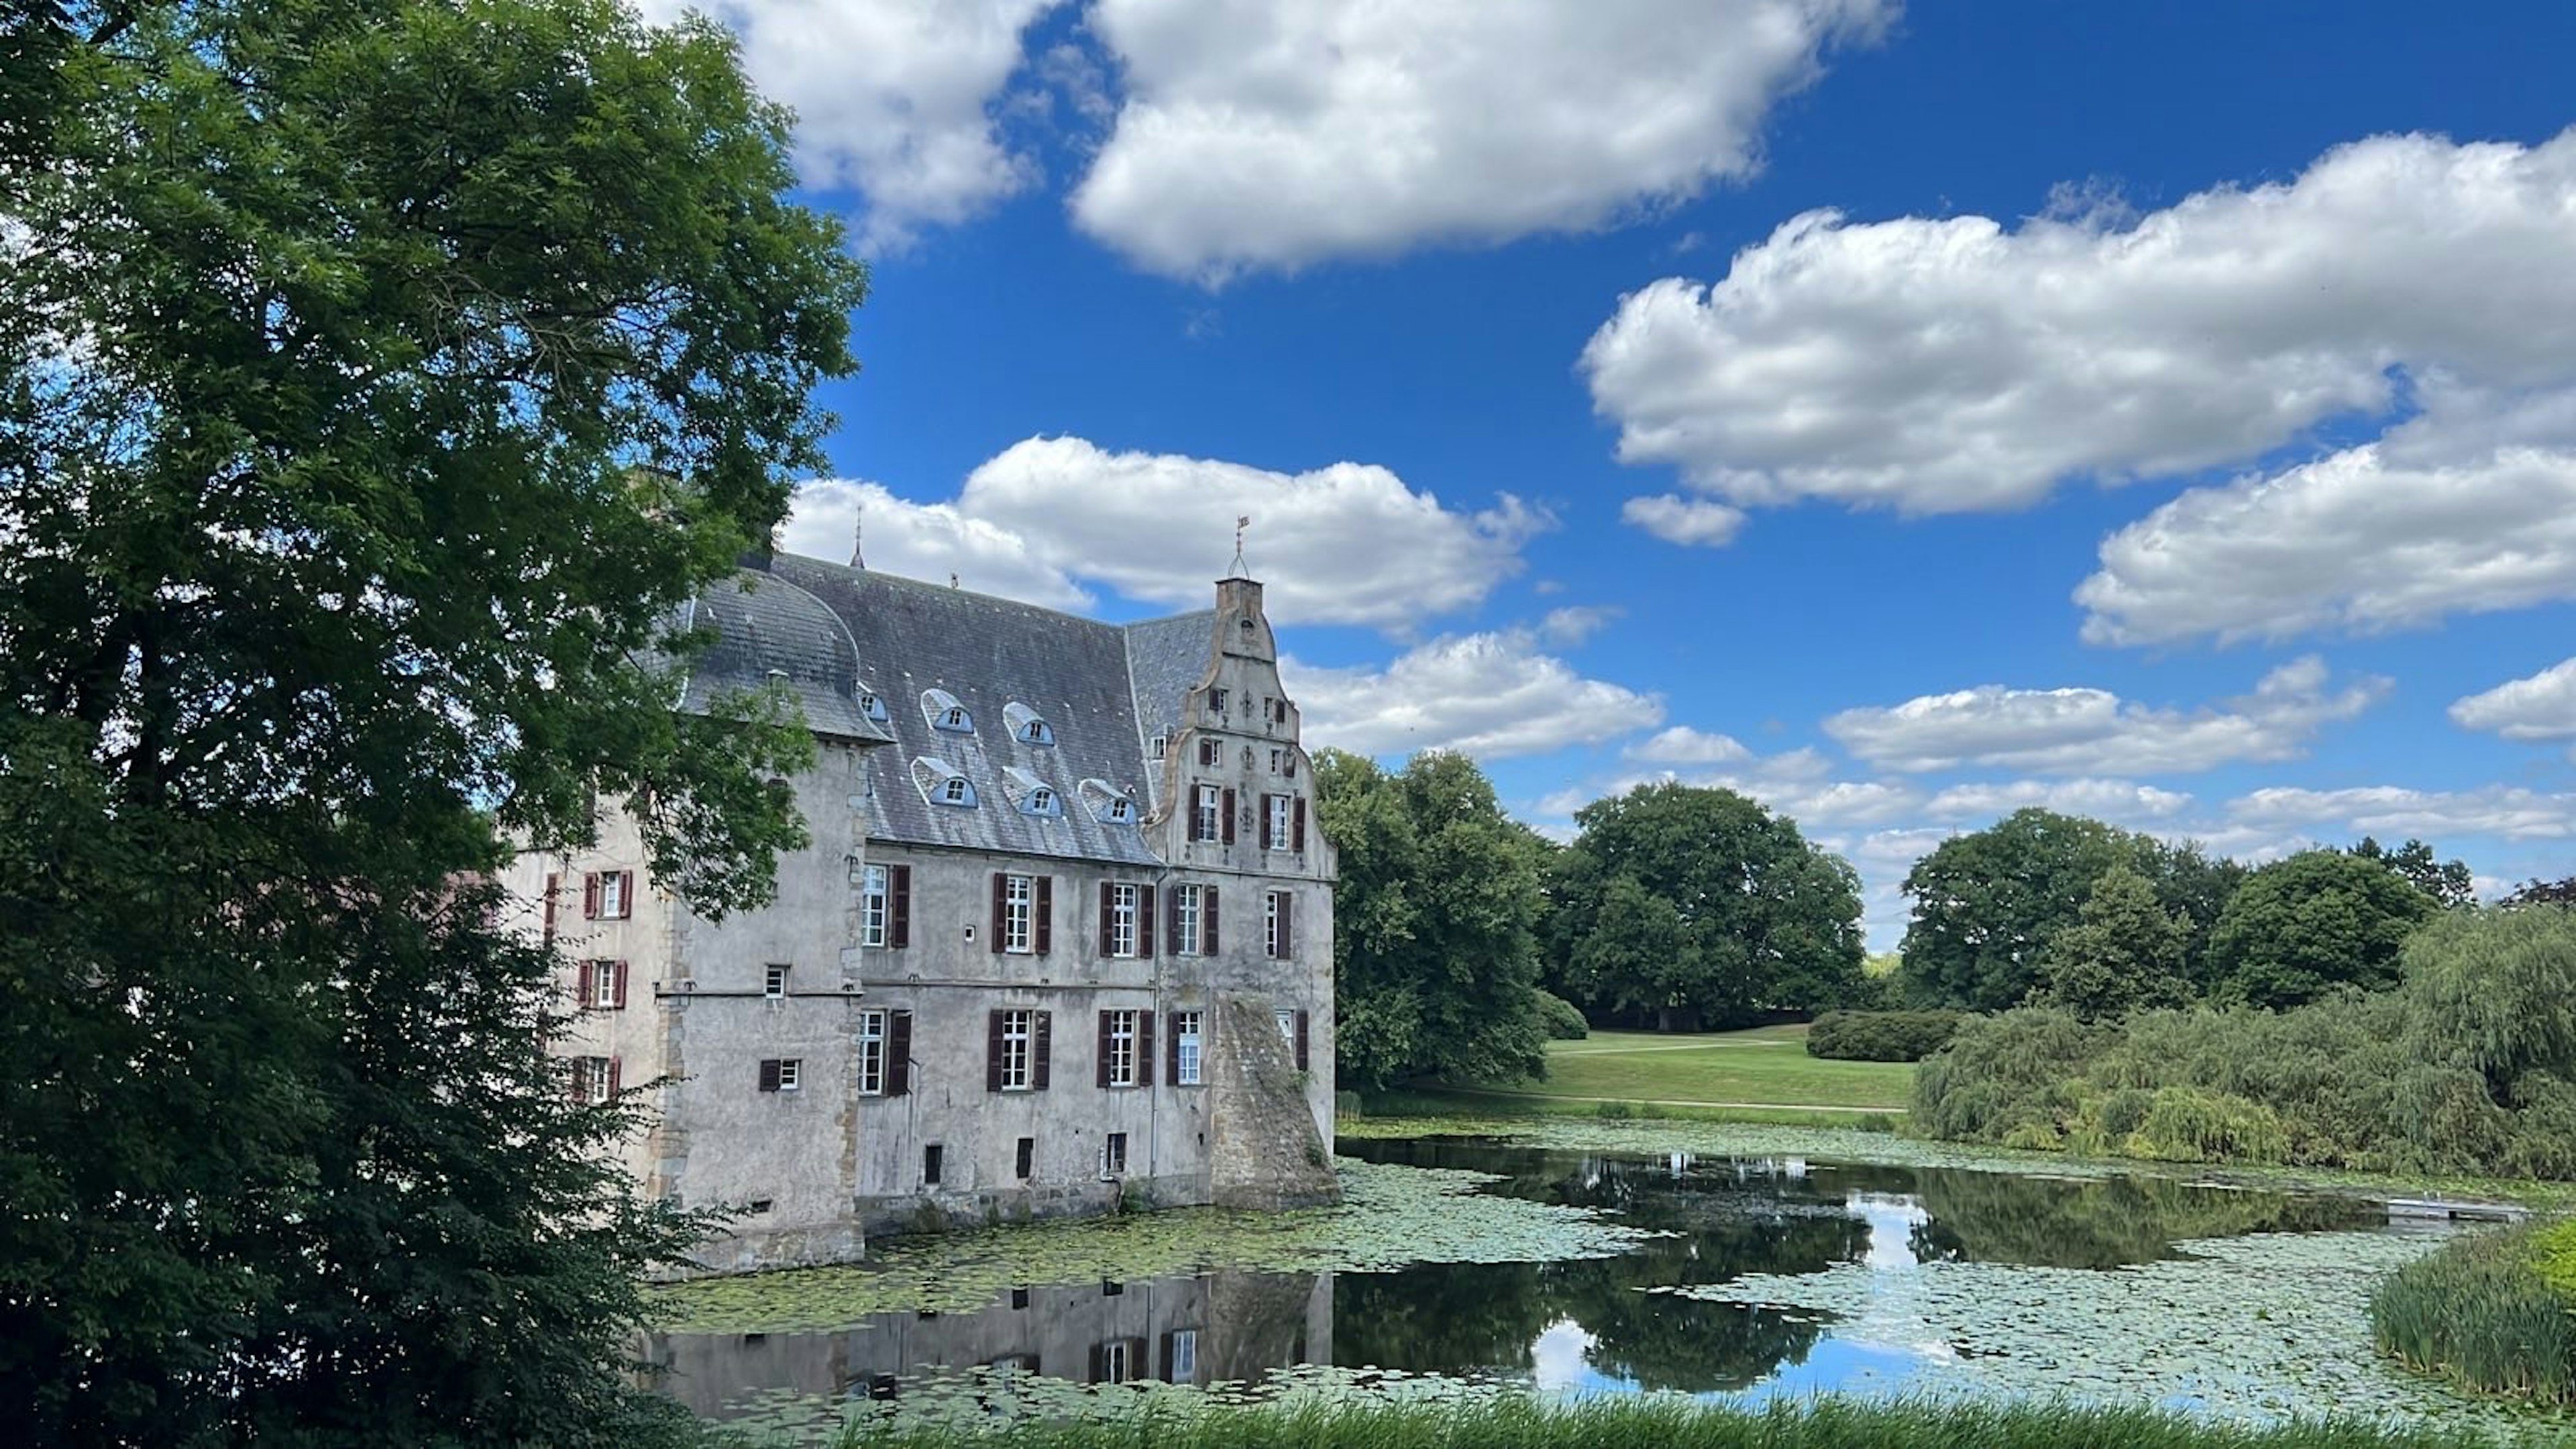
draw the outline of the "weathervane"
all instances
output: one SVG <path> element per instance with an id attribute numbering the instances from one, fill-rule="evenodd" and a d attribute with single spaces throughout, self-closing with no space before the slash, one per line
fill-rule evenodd
<path id="1" fill-rule="evenodd" d="M 1235 550 L 1232 572 L 1234 576 L 1250 577 L 1244 554 L 1245 533 L 1251 522 L 1250 515 L 1238 515 L 1235 525 Z"/>

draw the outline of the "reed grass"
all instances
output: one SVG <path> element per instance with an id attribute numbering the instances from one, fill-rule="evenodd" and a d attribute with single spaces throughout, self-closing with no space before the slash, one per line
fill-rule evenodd
<path id="1" fill-rule="evenodd" d="M 2258 1425 L 2187 1418 L 2163 1410 L 2045 1404 L 1950 1404 L 1824 1399 L 1740 1410 L 1659 1399 L 1597 1398 L 1556 1404 L 1527 1397 L 1457 1403 L 1357 1403 L 1233 1406 L 1068 1423 L 1030 1422 L 985 1432 L 869 1425 L 846 1429 L 836 1449 L 952 1449 L 969 1443 L 994 1449 L 1635 1449 L 2145 1449 L 2464 1449 L 2501 1443 L 2457 1426 L 2406 1428 L 2353 1420 Z"/>
<path id="2" fill-rule="evenodd" d="M 2473 1391 L 2549 1405 L 2576 1403 L 2576 1321 L 2569 1298 L 2543 1275 L 2565 1233 L 2560 1229 L 2523 1226 L 2461 1238 L 2400 1269 L 2375 1290 L 2370 1307 L 2375 1340 L 2382 1351 L 2419 1370 L 2435 1374 Z"/>

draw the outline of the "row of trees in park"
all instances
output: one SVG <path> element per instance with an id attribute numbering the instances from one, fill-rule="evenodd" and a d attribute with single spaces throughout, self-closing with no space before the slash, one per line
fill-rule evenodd
<path id="1" fill-rule="evenodd" d="M 1346 1084 L 1366 1088 L 1433 1074 L 1458 1080 L 1506 1080 L 1543 1074 L 1550 1020 L 1624 1017 L 1666 1026 L 1720 1026 L 1853 1004 L 1866 998 L 1858 880 L 1850 865 L 1805 840 L 1793 822 L 1734 792 L 1666 784 L 1640 787 L 1577 812 L 1578 838 L 1561 847 L 1506 816 L 1484 774 L 1464 755 L 1427 752 L 1393 773 L 1362 757 L 1326 750 L 1315 764 L 1320 812 L 1341 856 L 1336 902 L 1337 1065 Z"/>

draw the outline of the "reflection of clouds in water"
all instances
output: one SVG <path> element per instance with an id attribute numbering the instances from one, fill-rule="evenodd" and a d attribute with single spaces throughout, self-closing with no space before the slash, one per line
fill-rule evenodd
<path id="1" fill-rule="evenodd" d="M 1918 1197 L 1910 1194 L 1900 1195 L 1855 1192 L 1846 1196 L 1846 1210 L 1869 1225 L 1869 1246 L 1864 1261 L 1872 1269 L 1907 1269 L 1917 1265 L 1911 1242 L 1913 1230 L 1930 1220 Z"/>
<path id="2" fill-rule="evenodd" d="M 1861 1261 L 1870 1271 L 1868 1297 L 1863 1311 L 1834 1326 L 1830 1336 L 1850 1348 L 1881 1359 L 1880 1370 L 1898 1379 L 1925 1363 L 1947 1363 L 1958 1358 L 1954 1346 L 1930 1328 L 1920 1294 L 1921 1281 L 1912 1241 L 1914 1230 L 1930 1220 L 1917 1195 L 1855 1192 L 1846 1196 L 1845 1211 L 1869 1225 L 1869 1246 Z"/>
<path id="3" fill-rule="evenodd" d="M 1563 1393 L 1578 1389 L 1602 1387 L 1607 1381 L 1589 1367 L 1585 1357 L 1595 1340 L 1592 1335 L 1571 1319 L 1560 1319 L 1543 1330 L 1531 1344 L 1534 1384 L 1543 1393 Z"/>

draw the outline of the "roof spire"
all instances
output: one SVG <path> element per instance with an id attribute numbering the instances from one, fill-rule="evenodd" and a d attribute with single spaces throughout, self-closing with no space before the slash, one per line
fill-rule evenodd
<path id="1" fill-rule="evenodd" d="M 1244 550 L 1245 534 L 1251 522 L 1250 515 L 1238 515 L 1235 525 L 1235 548 L 1233 560 L 1227 578 L 1250 578 Z"/>
<path id="2" fill-rule="evenodd" d="M 863 556 L 864 530 L 864 509 L 863 505 L 856 510 L 856 518 L 854 524 L 853 549 L 850 561 L 850 568 L 863 570 L 865 566 Z"/>

